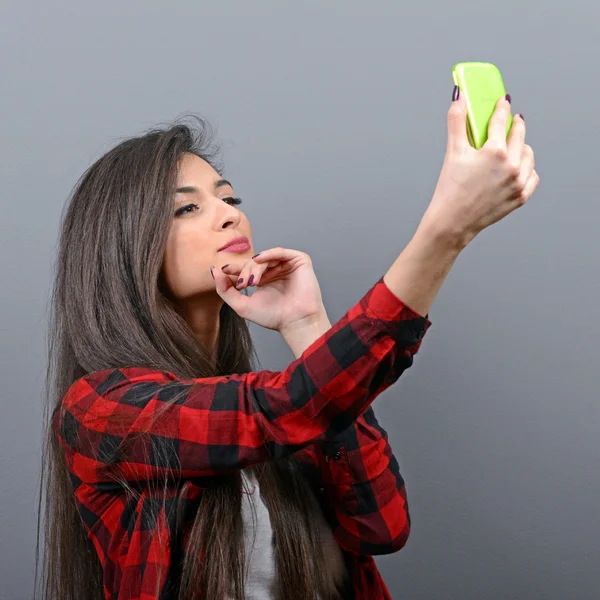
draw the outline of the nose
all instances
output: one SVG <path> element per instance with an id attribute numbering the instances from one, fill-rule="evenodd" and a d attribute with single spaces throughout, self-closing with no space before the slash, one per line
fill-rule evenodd
<path id="1" fill-rule="evenodd" d="M 221 211 L 219 213 L 219 219 L 218 228 L 223 229 L 229 227 L 235 228 L 239 225 L 241 218 L 241 213 L 236 207 L 226 203 L 222 201 L 220 201 L 222 205 Z"/>

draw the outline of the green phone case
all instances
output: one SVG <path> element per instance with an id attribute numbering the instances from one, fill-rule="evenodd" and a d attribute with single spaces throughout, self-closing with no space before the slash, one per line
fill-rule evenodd
<path id="1" fill-rule="evenodd" d="M 498 101 L 506 92 L 500 71 L 493 63 L 477 62 L 463 62 L 455 64 L 452 71 L 454 84 L 460 86 L 460 92 L 465 96 L 467 107 L 467 131 L 470 145 L 479 150 L 485 143 L 488 136 L 488 126 Z M 511 113 L 507 123 L 507 138 L 511 129 L 513 120 Z"/>

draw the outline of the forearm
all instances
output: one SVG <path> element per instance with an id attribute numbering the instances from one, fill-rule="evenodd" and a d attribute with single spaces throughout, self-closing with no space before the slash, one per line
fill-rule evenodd
<path id="1" fill-rule="evenodd" d="M 421 222 L 417 231 L 409 243 L 384 276 L 384 282 L 390 290 L 408 306 L 418 313 L 424 316 L 428 314 L 432 304 L 456 259 L 466 244 L 455 237 L 442 231 L 432 222 L 425 217 Z"/>

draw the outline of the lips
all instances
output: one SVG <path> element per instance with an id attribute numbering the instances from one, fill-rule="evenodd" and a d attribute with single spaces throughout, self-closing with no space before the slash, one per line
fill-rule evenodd
<path id="1" fill-rule="evenodd" d="M 249 241 L 247 237 L 238 237 L 229 241 L 217 251 L 220 251 L 225 250 L 230 247 L 235 246 L 241 245 L 245 245 L 249 244 Z"/>

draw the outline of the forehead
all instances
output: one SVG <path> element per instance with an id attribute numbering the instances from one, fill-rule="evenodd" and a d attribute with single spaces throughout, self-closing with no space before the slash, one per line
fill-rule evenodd
<path id="1" fill-rule="evenodd" d="M 220 177 L 216 170 L 207 162 L 201 158 L 192 154 L 186 153 L 180 158 L 178 166 L 178 175 L 177 180 L 179 185 L 195 183 L 209 186 Z"/>

